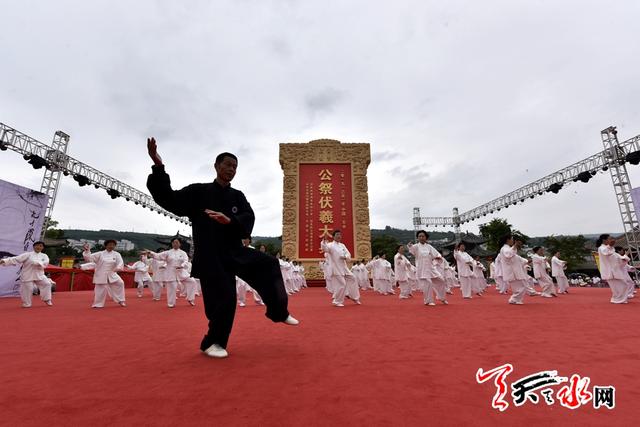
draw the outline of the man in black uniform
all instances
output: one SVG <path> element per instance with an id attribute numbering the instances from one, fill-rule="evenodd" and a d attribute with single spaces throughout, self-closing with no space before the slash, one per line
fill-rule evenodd
<path id="1" fill-rule="evenodd" d="M 192 275 L 200 279 L 206 316 L 209 321 L 209 329 L 201 344 L 201 350 L 211 357 L 228 357 L 226 349 L 236 310 L 236 276 L 240 277 L 259 293 L 266 305 L 266 316 L 274 322 L 283 322 L 290 325 L 298 325 L 298 321 L 289 314 L 287 309 L 288 299 L 277 259 L 254 249 L 243 246 L 241 240 L 251 235 L 255 219 L 252 209 L 242 192 L 230 187 L 230 183 L 236 174 L 237 157 L 230 153 L 222 153 L 216 158 L 215 165 L 217 176 L 212 183 L 192 184 L 180 190 L 173 190 L 158 151 L 155 139 L 150 137 L 147 142 L 149 155 L 153 161 L 152 174 L 148 176 L 147 186 L 155 201 L 165 209 L 179 216 L 187 216 L 192 221 L 194 250 Z"/>

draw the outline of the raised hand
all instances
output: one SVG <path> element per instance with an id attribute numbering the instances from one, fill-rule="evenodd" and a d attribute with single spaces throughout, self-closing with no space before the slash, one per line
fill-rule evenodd
<path id="1" fill-rule="evenodd" d="M 85 252 L 89 252 L 90 250 L 90 245 L 86 243 L 83 245 L 83 249 Z"/>
<path id="2" fill-rule="evenodd" d="M 150 157 L 153 161 L 156 166 L 159 166 L 163 164 L 162 159 L 158 153 L 157 150 L 157 144 L 154 137 L 152 137 L 147 139 L 147 145 L 148 153 Z"/>

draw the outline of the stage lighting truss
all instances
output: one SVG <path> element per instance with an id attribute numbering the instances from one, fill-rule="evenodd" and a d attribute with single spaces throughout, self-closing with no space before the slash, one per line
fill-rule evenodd
<path id="1" fill-rule="evenodd" d="M 586 183 L 599 172 L 611 171 L 617 193 L 622 184 L 629 181 L 626 172 L 625 163 L 640 164 L 640 135 L 636 136 L 621 143 L 617 142 L 617 132 L 613 126 L 602 131 L 601 135 L 609 135 L 608 140 L 603 136 L 604 150 L 550 174 L 508 193 L 461 214 L 450 217 L 421 217 L 419 208 L 414 208 L 413 222 L 415 230 L 434 225 L 452 226 L 457 228 L 461 224 L 470 222 L 508 207 L 542 195 L 546 192 L 557 193 L 571 184 L 578 181 Z M 625 188 L 623 192 L 618 195 L 619 200 L 626 200 L 627 204 L 621 203 L 621 213 L 624 209 L 623 220 L 625 228 L 632 224 L 638 230 L 637 219 L 630 220 L 630 195 L 630 183 L 629 188 Z M 640 236 L 637 237 L 640 244 Z"/>
<path id="2" fill-rule="evenodd" d="M 20 154 L 36 169 L 46 168 L 41 191 L 49 196 L 49 204 L 46 216 L 48 221 L 50 217 L 58 187 L 60 174 L 71 176 L 81 187 L 90 185 L 104 189 L 111 198 L 123 197 L 125 200 L 149 209 L 184 224 L 190 225 L 188 218 L 178 216 L 164 209 L 155 203 L 151 196 L 66 154 L 69 136 L 60 131 L 56 132 L 51 146 L 45 144 L 0 122 L 0 151 L 12 150 Z"/>

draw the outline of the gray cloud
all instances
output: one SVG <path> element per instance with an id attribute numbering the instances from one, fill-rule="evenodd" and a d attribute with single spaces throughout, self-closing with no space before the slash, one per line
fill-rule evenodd
<path id="1" fill-rule="evenodd" d="M 234 185 L 245 192 L 257 213 L 256 234 L 281 234 L 282 177 L 278 159 L 278 143 L 330 138 L 348 142 L 371 142 L 372 162 L 369 171 L 372 226 L 411 227 L 411 208 L 421 206 L 423 215 L 449 215 L 454 205 L 464 211 L 602 149 L 599 131 L 617 124 L 624 139 L 640 134 L 640 111 L 636 106 L 640 85 L 637 78 L 640 45 L 635 43 L 640 4 L 632 1 L 555 2 L 465 1 L 348 2 L 236 1 L 181 3 L 149 0 L 132 3 L 103 1 L 40 3 L 36 9 L 20 1 L 3 7 L 3 31 L 13 37 L 0 38 L 3 65 L 0 70 L 0 120 L 47 143 L 57 128 L 71 134 L 70 154 L 143 190 L 149 169 L 145 146 L 146 136 L 156 136 L 175 187 L 211 179 L 214 155 L 227 150 L 240 155 L 240 165 Z M 546 195 L 500 212 L 526 234 L 614 231 L 622 229 L 609 176 L 600 175 L 587 184 L 575 184 L 555 195 Z M 175 232 L 175 224 L 111 200 L 102 191 L 78 188 L 73 181 L 63 180 L 54 216 L 65 226 Z M 0 179 L 38 188 L 42 172 L 30 169 L 18 154 L 2 153 Z M 640 171 L 631 167 L 631 180 L 639 185 Z M 105 214 L 113 207 L 119 215 Z"/>

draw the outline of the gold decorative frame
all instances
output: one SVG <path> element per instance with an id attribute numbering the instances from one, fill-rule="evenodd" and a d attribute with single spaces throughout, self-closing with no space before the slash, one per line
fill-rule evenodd
<path id="1" fill-rule="evenodd" d="M 303 143 L 281 143 L 279 157 L 280 164 L 284 174 L 283 183 L 283 212 L 282 255 L 294 259 L 298 259 L 298 220 L 299 170 L 299 163 L 351 163 L 355 253 L 352 259 L 371 259 L 371 254 L 367 170 L 370 163 L 370 145 L 366 143 L 342 143 L 336 140 L 326 139 L 321 139 Z M 318 263 L 320 259 L 303 261 L 307 279 L 323 279 Z"/>

